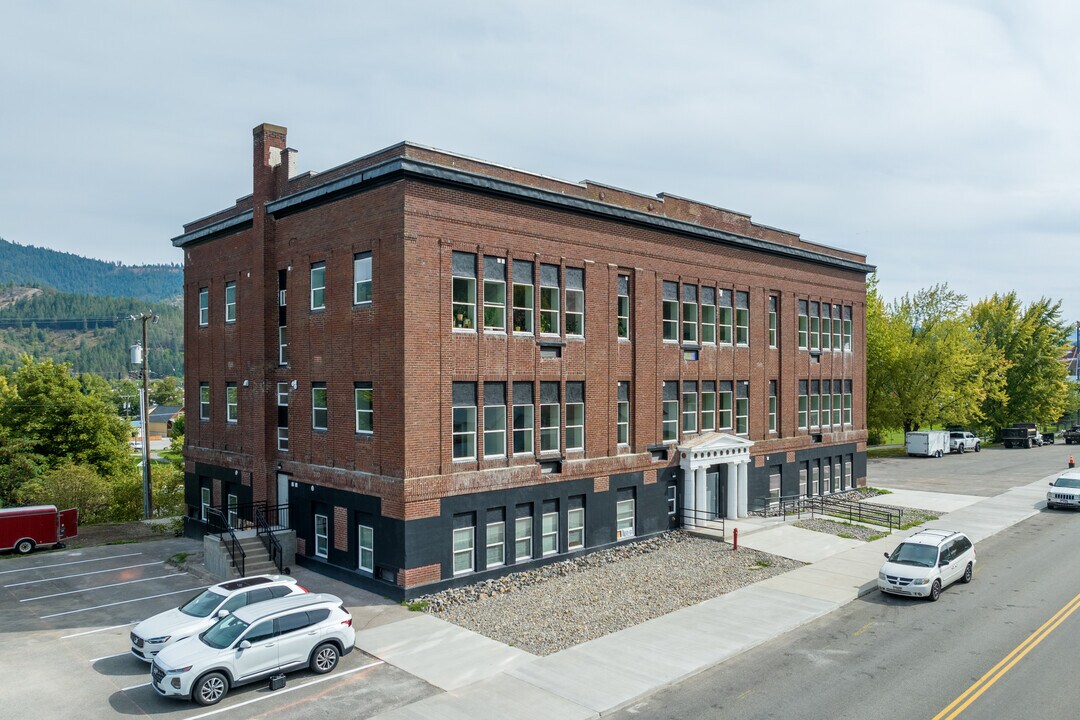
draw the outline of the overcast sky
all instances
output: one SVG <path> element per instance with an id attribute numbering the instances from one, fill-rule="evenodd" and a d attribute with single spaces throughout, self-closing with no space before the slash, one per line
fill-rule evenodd
<path id="1" fill-rule="evenodd" d="M 1080 49 L 1080 4 L 1073 2 L 683 1 L 493 2 L 60 2 L 8 0 L 0 4 L 0 238 L 130 264 L 182 261 L 169 241 L 189 221 L 227 206 L 251 189 L 251 128 L 265 121 L 286 126 L 302 170 L 324 170 L 404 139 L 572 181 L 587 179 L 646 193 L 669 192 L 746 213 L 760 223 L 796 232 L 807 240 L 866 253 L 889 299 L 941 282 L 974 299 L 1014 288 L 1026 303 L 1045 295 L 1062 301 L 1066 322 L 1080 319 L 1072 267 L 1080 265 Z"/>

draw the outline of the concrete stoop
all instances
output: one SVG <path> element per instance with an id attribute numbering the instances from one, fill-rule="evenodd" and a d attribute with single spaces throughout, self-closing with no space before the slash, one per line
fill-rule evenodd
<path id="1" fill-rule="evenodd" d="M 236 533 L 239 544 L 245 553 L 244 574 L 247 576 L 278 573 L 278 569 L 271 559 L 262 539 L 256 535 L 255 530 L 245 530 Z M 218 535 L 208 535 L 203 538 L 204 546 L 203 556 L 205 569 L 209 574 L 222 580 L 237 578 L 241 576 L 237 568 L 233 565 L 226 542 Z M 285 567 L 292 566 L 295 555 L 295 530 L 280 530 L 273 533 L 282 546 Z"/>

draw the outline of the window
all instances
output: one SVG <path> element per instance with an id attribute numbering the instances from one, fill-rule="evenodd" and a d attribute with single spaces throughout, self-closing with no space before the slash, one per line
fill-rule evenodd
<path id="1" fill-rule="evenodd" d="M 236 383 L 226 383 L 226 421 L 229 423 L 237 423 L 239 418 L 238 407 L 238 389 Z"/>
<path id="2" fill-rule="evenodd" d="M 452 254 L 452 311 L 453 321 L 452 325 L 454 329 L 474 329 L 476 321 L 475 315 L 476 309 L 476 258 L 474 254 L 455 251 Z"/>
<path id="3" fill-rule="evenodd" d="M 328 533 L 329 529 L 328 516 L 320 514 L 315 514 L 314 518 L 315 534 L 315 556 L 323 558 L 328 558 Z"/>
<path id="4" fill-rule="evenodd" d="M 558 541 L 559 519 L 557 510 L 550 512 L 545 512 L 542 516 L 542 555 L 548 555 L 553 554 L 558 552 Z"/>
<path id="5" fill-rule="evenodd" d="M 745 346 L 749 344 L 749 292 L 738 291 L 736 294 L 736 311 L 735 315 L 736 333 L 736 345 Z"/>
<path id="6" fill-rule="evenodd" d="M 199 288 L 198 293 L 199 321 L 198 320 L 200 326 L 207 326 L 209 323 L 209 292 L 208 288 Z"/>
<path id="7" fill-rule="evenodd" d="M 455 575 L 473 571 L 474 565 L 474 527 L 470 526 L 453 529 L 453 571 Z"/>
<path id="8" fill-rule="evenodd" d="M 322 382 L 316 382 L 312 384 L 312 428 L 318 430 L 326 430 L 328 427 L 328 419 L 327 390 L 326 383 Z"/>
<path id="9" fill-rule="evenodd" d="M 560 331 L 560 324 L 559 320 L 560 306 L 559 267 L 554 265 L 540 264 L 540 333 L 559 335 Z"/>
<path id="10" fill-rule="evenodd" d="M 682 430 L 684 434 L 697 432 L 697 382 L 684 381 L 682 392 Z"/>
<path id="11" fill-rule="evenodd" d="M 373 387 L 371 382 L 359 382 L 354 385 L 355 429 L 357 433 L 373 434 Z"/>
<path id="12" fill-rule="evenodd" d="M 286 382 L 279 382 L 276 386 L 276 395 L 277 405 L 280 407 L 288 407 L 289 403 L 290 384 Z"/>
<path id="13" fill-rule="evenodd" d="M 484 457 L 503 457 L 506 453 L 506 384 L 501 382 L 484 383 Z"/>
<path id="14" fill-rule="evenodd" d="M 821 309 L 821 348 L 826 351 L 831 350 L 832 327 L 831 316 L 831 304 L 827 302 L 822 304 Z"/>
<path id="15" fill-rule="evenodd" d="M 237 300 L 236 283 L 234 282 L 227 282 L 225 286 L 225 323 L 234 323 L 237 319 Z"/>
<path id="16" fill-rule="evenodd" d="M 810 428 L 818 428 L 820 425 L 820 381 L 816 380 L 812 380 L 810 384 Z"/>
<path id="17" fill-rule="evenodd" d="M 202 487 L 200 491 L 201 500 L 200 511 L 200 519 L 205 523 L 208 519 L 208 512 L 211 505 L 211 488 L 207 487 Z"/>
<path id="18" fill-rule="evenodd" d="M 485 331 L 505 332 L 506 286 L 506 268 L 505 259 L 500 257 L 484 256 L 484 327 Z"/>
<path id="19" fill-rule="evenodd" d="M 617 443 L 620 445 L 629 445 L 630 408 L 629 395 L 629 382 L 619 382 L 617 388 Z"/>
<path id="20" fill-rule="evenodd" d="M 748 421 L 749 385 L 747 381 L 740 381 L 737 385 L 737 392 L 735 414 L 735 434 L 744 435 L 748 434 Z"/>
<path id="21" fill-rule="evenodd" d="M 808 349 L 808 302 L 805 300 L 798 300 L 798 347 L 801 349 Z"/>
<path id="22" fill-rule="evenodd" d="M 620 339 L 629 339 L 630 306 L 629 287 L 629 276 L 619 275 L 617 281 L 617 337 Z"/>
<path id="23" fill-rule="evenodd" d="M 210 420 L 210 408 L 211 398 L 210 387 L 208 383 L 202 382 L 199 387 L 200 393 L 200 419 L 205 421 Z"/>
<path id="24" fill-rule="evenodd" d="M 580 507 L 571 507 L 568 511 L 568 540 L 567 549 L 571 550 L 583 548 L 585 544 L 585 508 Z M 574 503 L 573 498 L 570 503 Z M 582 502 L 579 498 L 578 502 Z"/>
<path id="25" fill-rule="evenodd" d="M 281 451 L 288 451 L 288 408 L 289 402 L 290 384 L 286 382 L 278 382 L 276 388 L 276 396 L 278 409 L 277 414 L 277 449 Z"/>
<path id="26" fill-rule="evenodd" d="M 326 273 L 325 262 L 318 262 L 311 265 L 310 274 L 311 281 L 310 296 L 310 307 L 314 310 L 325 308 Z"/>
<path id="27" fill-rule="evenodd" d="M 372 294 L 372 256 L 370 252 L 362 252 L 354 255 L 354 304 L 370 303 L 373 299 Z"/>
<path id="28" fill-rule="evenodd" d="M 832 349 L 839 352 L 842 348 L 842 334 L 841 305 L 832 305 Z"/>
<path id="29" fill-rule="evenodd" d="M 619 500 L 616 504 L 616 511 L 617 517 L 616 521 L 617 539 L 623 539 L 634 536 L 635 532 L 635 500 L 632 498 Z"/>
<path id="30" fill-rule="evenodd" d="M 540 453 L 551 452 L 559 452 L 561 446 L 560 439 L 560 415 L 559 382 L 540 382 Z"/>
<path id="31" fill-rule="evenodd" d="M 565 409 L 566 417 L 566 450 L 584 450 L 584 427 L 585 423 L 584 400 L 584 382 L 566 382 L 566 405 Z"/>
<path id="32" fill-rule="evenodd" d="M 673 482 L 669 482 L 666 488 L 667 512 L 670 517 L 674 517 L 677 513 L 677 495 L 676 484 Z"/>
<path id="33" fill-rule="evenodd" d="M 229 527 L 236 528 L 238 521 L 238 497 L 234 494 L 227 494 L 227 520 Z"/>
<path id="34" fill-rule="evenodd" d="M 816 460 L 811 463 L 811 495 L 817 495 L 821 493 L 820 475 L 821 471 L 821 467 L 820 460 Z"/>
<path id="35" fill-rule="evenodd" d="M 531 504 L 518 505 L 515 523 L 515 560 L 521 562 L 532 558 L 532 545 L 533 523 Z"/>
<path id="36" fill-rule="evenodd" d="M 682 308 L 683 342 L 696 343 L 698 339 L 698 319 L 697 286 L 693 285 L 682 285 Z"/>
<path id="37" fill-rule="evenodd" d="M 288 351 L 287 328 L 286 326 L 279 326 L 278 331 L 279 357 L 278 364 L 280 365 L 288 365 Z"/>
<path id="38" fill-rule="evenodd" d="M 801 463 L 799 474 L 799 492 L 807 495 L 811 495 L 811 488 L 809 482 L 809 463 L 805 461 Z"/>
<path id="39" fill-rule="evenodd" d="M 842 382 L 835 379 L 832 383 L 832 424 L 838 428 L 842 422 Z"/>
<path id="40" fill-rule="evenodd" d="M 808 429 L 808 381 L 804 380 L 800 380 L 798 386 L 798 429 Z"/>
<path id="41" fill-rule="evenodd" d="M 852 306 L 843 306 L 843 350 L 846 352 L 850 352 L 852 348 Z"/>
<path id="42" fill-rule="evenodd" d="M 664 281 L 662 287 L 663 341 L 677 342 L 679 337 L 678 328 L 678 283 L 674 282 Z"/>
<path id="43" fill-rule="evenodd" d="M 843 425 L 852 425 L 852 397 L 853 395 L 852 380 L 845 380 L 843 390 Z"/>
<path id="44" fill-rule="evenodd" d="M 678 381 L 667 381 L 663 383 L 662 395 L 663 399 L 662 412 L 662 442 L 678 441 L 678 419 L 679 415 L 678 398 Z"/>
<path id="45" fill-rule="evenodd" d="M 770 380 L 769 384 L 768 407 L 768 429 L 769 433 L 777 433 L 777 380 Z"/>
<path id="46" fill-rule="evenodd" d="M 832 467 L 831 459 L 827 458 L 823 461 L 821 483 L 821 487 L 822 495 L 833 491 L 831 471 Z"/>
<path id="47" fill-rule="evenodd" d="M 702 294 L 701 317 L 701 340 L 703 344 L 715 344 L 716 338 L 716 322 L 715 289 L 710 287 L 702 287 Z"/>
<path id="48" fill-rule="evenodd" d="M 825 379 L 822 383 L 821 414 L 821 422 L 822 426 L 828 427 L 831 422 L 831 381 Z"/>
<path id="49" fill-rule="evenodd" d="M 523 333 L 532 333 L 534 316 L 534 291 L 533 264 L 527 261 L 513 260 L 513 316 L 514 332 Z"/>
<path id="50" fill-rule="evenodd" d="M 534 411 L 533 384 L 529 382 L 514 382 L 513 387 L 513 451 L 515 455 L 531 455 L 534 451 Z"/>
<path id="51" fill-rule="evenodd" d="M 286 308 L 288 268 L 278 269 L 278 304 L 279 308 Z M 282 324 L 284 321 L 283 313 L 278 313 Z"/>
<path id="52" fill-rule="evenodd" d="M 485 567 L 490 568 L 499 565 L 505 564 L 505 521 L 501 520 L 494 522 L 488 522 L 486 529 L 486 560 Z"/>
<path id="53" fill-rule="evenodd" d="M 719 394 L 718 429 L 732 429 L 733 391 L 733 385 L 731 381 L 720 381 Z"/>
<path id="54" fill-rule="evenodd" d="M 856 484 L 852 474 L 853 459 L 853 455 L 849 454 L 844 457 L 844 468 L 843 472 L 848 480 L 849 487 L 855 488 Z"/>
<path id="55" fill-rule="evenodd" d="M 776 348 L 778 340 L 778 328 L 777 324 L 778 318 L 778 303 L 779 301 L 777 296 L 769 296 L 768 329 L 768 343 L 770 348 Z"/>
<path id="56" fill-rule="evenodd" d="M 715 381 L 703 381 L 701 392 L 701 431 L 706 432 L 715 430 L 716 426 L 716 394 L 715 390 L 716 386 Z"/>
<path id="57" fill-rule="evenodd" d="M 820 331 L 819 302 L 809 302 L 810 310 L 810 351 L 816 351 L 820 349 Z"/>
<path id="58" fill-rule="evenodd" d="M 584 335 L 585 302 L 584 287 L 584 270 L 577 268 L 567 268 L 565 272 L 566 284 L 565 294 L 566 298 L 566 335 L 580 337 Z"/>
<path id="59" fill-rule="evenodd" d="M 729 345 L 732 344 L 733 332 L 732 296 L 730 290 L 719 290 L 718 309 L 719 316 L 718 325 L 718 343 Z"/>
<path id="60" fill-rule="evenodd" d="M 452 400 L 453 404 L 452 413 L 452 454 L 454 460 L 470 460 L 476 458 L 476 384 L 469 382 L 453 382 L 452 387 Z"/>
<path id="61" fill-rule="evenodd" d="M 287 452 L 289 448 L 289 440 L 288 427 L 277 427 L 277 448 L 278 450 Z"/>

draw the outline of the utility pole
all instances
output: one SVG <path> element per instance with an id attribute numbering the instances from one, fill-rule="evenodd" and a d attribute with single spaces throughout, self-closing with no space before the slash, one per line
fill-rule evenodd
<path id="1" fill-rule="evenodd" d="M 132 320 L 141 320 L 142 326 L 141 364 L 142 384 L 140 395 L 140 434 L 142 439 L 143 479 L 143 510 L 145 519 L 150 519 L 152 515 L 150 462 L 149 453 L 148 418 L 148 385 L 149 373 L 148 364 L 147 325 L 148 321 L 157 322 L 158 316 L 152 312 L 144 312 L 137 316 L 130 316 Z"/>

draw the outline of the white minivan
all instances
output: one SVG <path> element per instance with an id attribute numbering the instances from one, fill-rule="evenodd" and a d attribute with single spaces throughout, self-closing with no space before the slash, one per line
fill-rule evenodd
<path id="1" fill-rule="evenodd" d="M 151 665 L 151 686 L 161 696 L 192 700 L 203 705 L 214 705 L 233 687 L 265 679 L 271 675 L 293 671 L 307 667 L 316 673 L 328 673 L 336 667 L 339 657 L 352 651 L 355 639 L 351 616 L 340 598 L 333 595 L 309 593 L 289 596 L 240 608 L 200 634 L 180 641 L 159 652 Z"/>
<path id="2" fill-rule="evenodd" d="M 976 560 L 975 547 L 964 533 L 948 530 L 926 529 L 911 535 L 891 553 L 885 553 L 886 560 L 879 572 L 878 587 L 880 591 L 894 594 L 929 598 L 932 602 L 937 600 L 943 588 L 958 580 L 964 583 L 971 581 Z"/>

